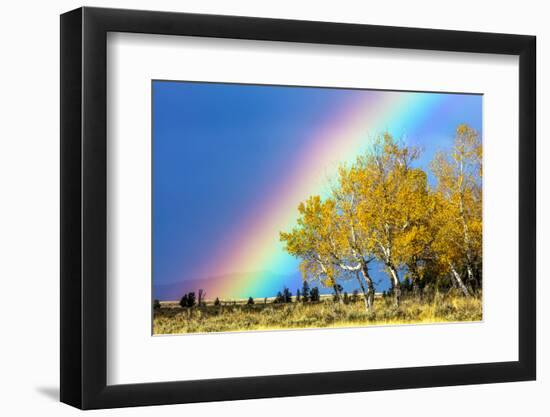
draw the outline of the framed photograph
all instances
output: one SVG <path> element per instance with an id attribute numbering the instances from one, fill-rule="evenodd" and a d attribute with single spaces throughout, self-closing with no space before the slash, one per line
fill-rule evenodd
<path id="1" fill-rule="evenodd" d="M 535 37 L 531 36 L 85 7 L 61 15 L 61 402 L 86 409 L 535 380 L 536 373 Z"/>

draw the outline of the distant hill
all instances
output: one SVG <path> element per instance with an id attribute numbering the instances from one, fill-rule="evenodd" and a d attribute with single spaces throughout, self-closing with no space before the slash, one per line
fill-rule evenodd
<path id="1" fill-rule="evenodd" d="M 256 298 L 273 297 L 286 286 L 294 296 L 297 289 L 302 287 L 302 278 L 299 271 L 289 274 L 280 274 L 268 271 L 257 271 L 255 272 L 235 273 L 216 276 L 203 279 L 188 279 L 171 283 L 154 285 L 153 290 L 153 298 L 165 301 L 172 301 L 179 300 L 184 294 L 192 291 L 197 293 L 200 288 L 206 291 L 206 299 L 214 299 L 217 297 L 226 299 L 233 298 L 225 294 L 218 294 L 219 289 L 225 287 L 224 283 L 253 282 L 260 279 L 266 283 L 260 286 L 254 286 L 249 293 L 243 293 L 235 296 L 235 299 L 245 299 L 250 296 Z M 372 268 L 371 273 L 375 282 L 375 288 L 378 293 L 388 288 L 388 281 L 384 273 L 377 268 Z M 357 282 L 353 279 L 339 282 L 343 285 L 345 291 L 351 294 L 355 289 L 359 289 Z M 321 294 L 333 293 L 331 288 L 324 288 L 317 284 L 310 284 L 310 286 L 318 286 Z M 239 287 L 239 283 L 234 285 Z"/>
<path id="2" fill-rule="evenodd" d="M 193 291 L 197 292 L 199 288 L 203 288 L 208 285 L 208 280 L 202 280 L 197 279 L 193 280 L 189 280 L 183 281 L 164 284 L 154 285 L 153 292 L 153 298 L 161 300 L 179 300 L 183 294 L 188 292 Z"/>
<path id="3" fill-rule="evenodd" d="M 259 271 L 257 272 L 235 273 L 216 276 L 203 279 L 191 279 L 165 284 L 154 285 L 154 298 L 161 300 L 179 300 L 183 294 L 193 291 L 197 293 L 200 288 L 206 291 L 206 299 L 213 299 L 217 297 L 226 298 L 228 294 L 216 294 L 219 288 L 225 286 L 224 283 L 252 282 L 256 279 L 261 279 L 265 281 L 267 285 L 262 286 L 262 293 L 241 294 L 240 297 L 246 297 L 251 296 L 255 298 L 272 297 L 286 285 L 293 293 L 301 284 L 301 277 L 299 272 L 287 275 L 274 273 L 267 271 Z"/>

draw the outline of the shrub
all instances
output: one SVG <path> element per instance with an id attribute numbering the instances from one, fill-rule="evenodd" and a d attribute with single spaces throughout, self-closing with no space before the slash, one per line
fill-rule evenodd
<path id="1" fill-rule="evenodd" d="M 283 291 L 283 298 L 284 298 L 283 302 L 287 303 L 291 303 L 292 301 L 292 294 L 290 290 L 289 289 L 285 287 Z"/>
<path id="2" fill-rule="evenodd" d="M 401 290 L 404 292 L 410 292 L 412 289 L 412 281 L 408 278 L 410 277 L 405 277 L 401 283 L 400 282 Z"/>
<path id="3" fill-rule="evenodd" d="M 349 304 L 350 302 L 350 298 L 347 292 L 344 292 L 343 299 L 344 304 Z"/>
<path id="4" fill-rule="evenodd" d="M 308 282 L 304 280 L 303 282 L 301 294 L 302 298 L 302 301 L 305 302 L 309 301 L 310 295 L 310 290 Z"/>
<path id="5" fill-rule="evenodd" d="M 254 303 L 254 299 L 251 297 L 249 297 L 247 303 L 247 305 L 253 305 Z"/>
<path id="6" fill-rule="evenodd" d="M 195 305 L 196 301 L 195 294 L 194 292 L 191 292 L 187 294 L 184 294 L 182 298 L 180 300 L 179 305 L 182 307 L 192 307 Z"/>
<path id="7" fill-rule="evenodd" d="M 320 295 L 318 287 L 315 287 L 311 289 L 310 294 L 310 300 L 313 302 L 319 302 L 320 300 Z"/>
<path id="8" fill-rule="evenodd" d="M 182 307 L 187 307 L 188 305 L 188 295 L 186 294 L 184 294 L 180 300 L 179 305 Z"/>
<path id="9" fill-rule="evenodd" d="M 217 296 L 214 302 L 214 306 L 218 306 L 220 305 L 220 301 L 218 297 Z"/>
<path id="10" fill-rule="evenodd" d="M 278 303 L 284 303 L 284 299 L 283 294 L 279 291 L 276 296 L 273 302 L 277 304 Z"/>
<path id="11" fill-rule="evenodd" d="M 161 307 L 160 301 L 157 299 L 155 299 L 153 303 L 153 309 L 157 310 L 158 309 L 162 308 Z"/>

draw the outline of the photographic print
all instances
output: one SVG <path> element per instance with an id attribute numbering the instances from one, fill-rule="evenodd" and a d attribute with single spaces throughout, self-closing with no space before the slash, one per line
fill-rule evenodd
<path id="1" fill-rule="evenodd" d="M 467 322 L 482 320 L 482 94 L 450 93 L 154 80 L 152 84 L 152 306 L 154 335 L 229 332 Z"/>

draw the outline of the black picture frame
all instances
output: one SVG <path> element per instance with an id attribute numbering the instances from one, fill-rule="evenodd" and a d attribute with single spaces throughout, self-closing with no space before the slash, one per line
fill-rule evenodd
<path id="1" fill-rule="evenodd" d="M 61 15 L 61 371 L 61 401 L 82 409 L 90 409 L 321 394 L 534 380 L 536 376 L 536 217 L 536 38 L 532 36 L 287 20 L 163 12 L 94 8 L 84 7 Z M 118 385 L 107 386 L 107 252 L 107 180 L 106 41 L 108 32 L 120 32 L 311 43 L 514 55 L 519 56 L 519 315 L 519 361 L 506 362 L 282 375 Z"/>

